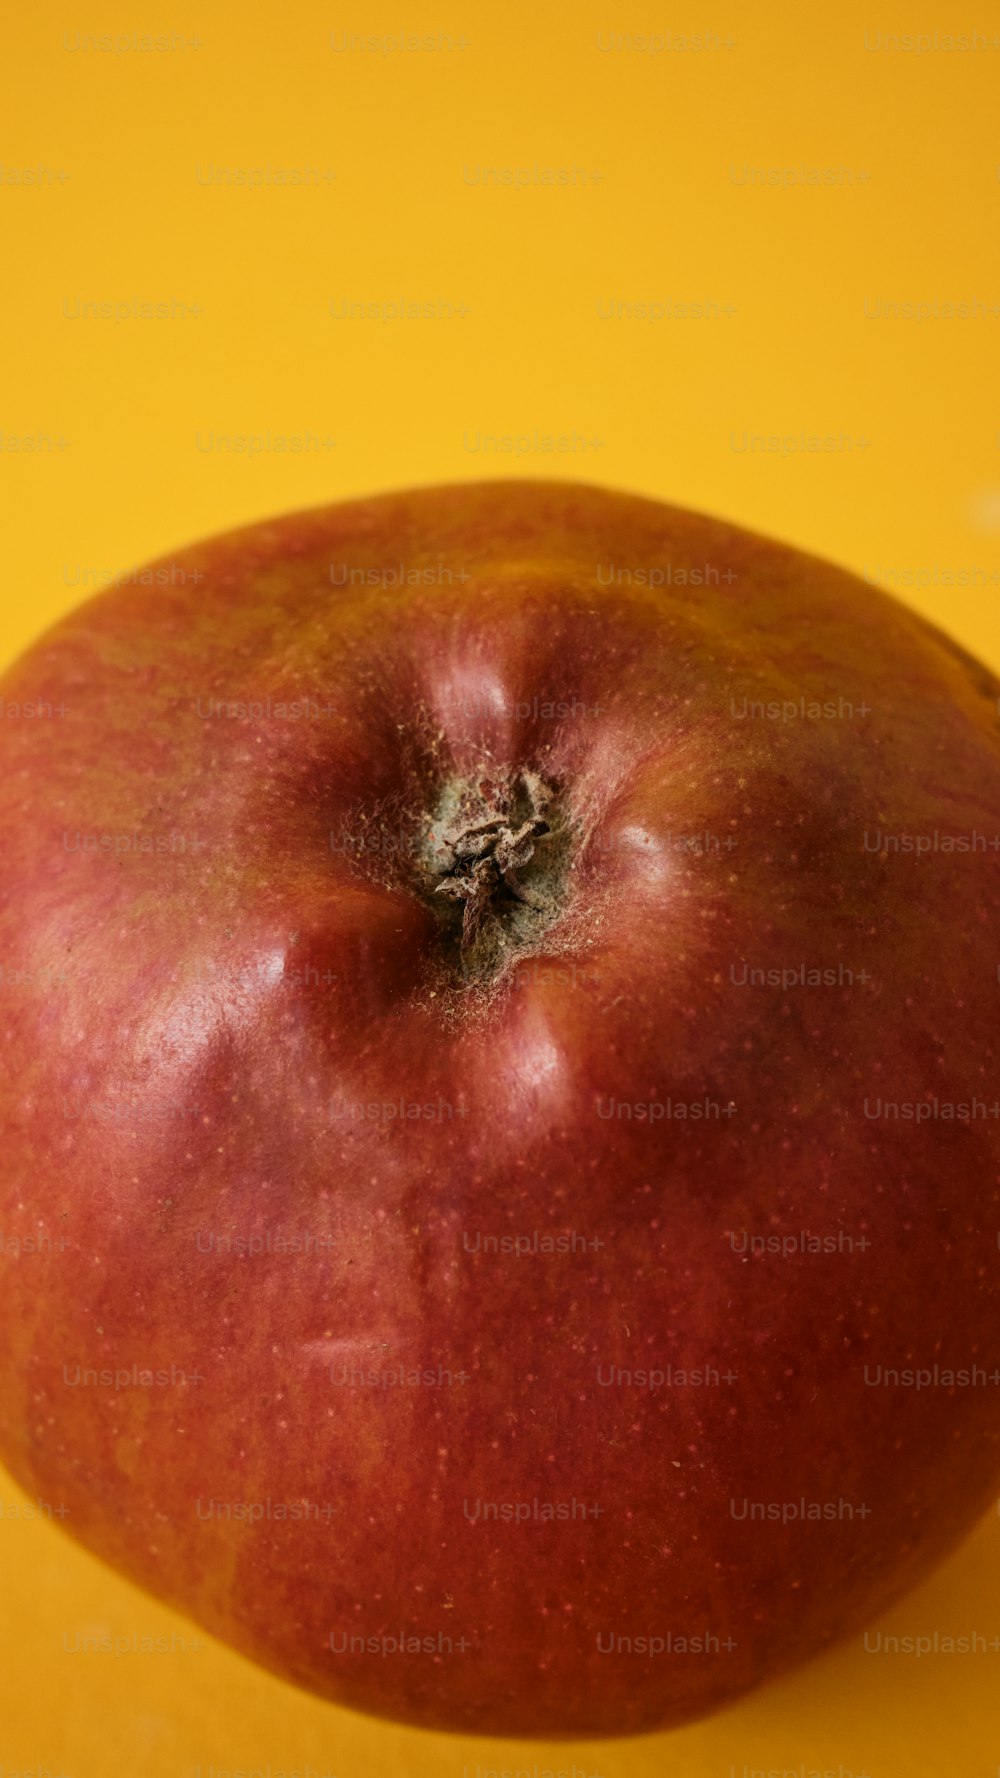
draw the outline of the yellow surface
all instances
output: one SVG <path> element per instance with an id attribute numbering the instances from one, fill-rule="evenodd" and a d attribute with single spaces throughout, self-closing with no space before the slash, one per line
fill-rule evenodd
<path id="1" fill-rule="evenodd" d="M 204 534 L 290 508 L 413 483 L 522 473 L 589 479 L 707 509 L 806 546 L 884 582 L 1000 668 L 1000 138 L 1000 19 L 995 4 L 805 7 L 542 5 L 356 9 L 290 4 L 87 8 L 52 0 L 13 12 L 5 28 L 0 119 L 4 392 L 0 415 L 5 659 L 109 576 Z M 411 1733 L 315 1702 L 212 1643 L 171 1655 L 71 1656 L 61 1640 L 82 1627 L 143 1634 L 188 1627 L 100 1566 L 52 1525 L 12 1516 L 19 1491 L 0 1474 L 0 1774 L 45 1768 L 74 1777 L 213 1778 L 212 1767 L 481 1778 L 492 1769 L 722 1778 L 769 1771 L 897 1778 L 994 1773 L 1000 1758 L 996 1653 L 916 1659 L 848 1647 L 713 1721 L 668 1737 L 535 1747 Z M 993 1514 L 964 1549 L 882 1626 L 897 1633 L 1000 1634 L 1000 1524 Z M 88 318 L 86 304 L 168 304 L 167 317 Z M 430 317 L 394 319 L 391 304 L 431 304 Z M 390 48 L 400 34 L 432 39 L 434 47 Z M 811 452 L 782 441 L 835 440 Z M 170 47 L 142 49 L 144 30 Z"/>

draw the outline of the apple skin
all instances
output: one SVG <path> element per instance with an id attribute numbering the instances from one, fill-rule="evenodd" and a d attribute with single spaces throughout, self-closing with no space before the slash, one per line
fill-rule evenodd
<path id="1" fill-rule="evenodd" d="M 0 1454 L 28 1493 L 67 1509 L 61 1523 L 90 1549 L 265 1667 L 334 1701 L 415 1724 L 472 1733 L 586 1737 L 644 1732 L 698 1718 L 861 1627 L 922 1577 L 985 1510 L 1000 1478 L 1000 1388 L 884 1385 L 880 1368 L 994 1368 L 1000 1356 L 998 1150 L 995 1118 L 871 1116 L 878 1102 L 994 1105 L 998 1035 L 1000 747 L 993 675 L 895 600 L 833 566 L 710 518 L 591 486 L 508 481 L 409 491 L 290 516 L 205 542 L 87 602 L 36 643 L 0 684 L 6 703 L 46 699 L 64 715 L 0 723 L 0 1114 Z M 468 973 L 441 899 L 423 892 L 410 843 L 449 784 L 512 781 L 527 767 L 558 789 L 568 853 L 550 881 L 542 842 L 521 879 L 545 884 L 546 920 L 491 976 Z M 739 986 L 744 968 L 846 970 L 831 986 Z M 969 851 L 887 852 L 875 834 L 986 836 Z M 838 702 L 833 718 L 741 716 L 742 700 Z M 835 1251 L 747 1254 L 743 1235 L 796 1238 L 806 1230 Z M 744 1502 L 859 1509 L 750 1523 Z M 433 1382 L 350 1383 L 350 1368 L 430 1373 Z M 342 1639 L 402 1633 L 421 1646 L 344 1651 Z M 480 1237 L 537 1235 L 539 1252 L 485 1251 Z M 505 935 L 524 908 L 493 898 L 486 925 Z M 212 706 L 269 699 L 269 714 L 221 715 Z M 209 1501 L 261 1507 L 255 1523 L 209 1509 Z M 487 1520 L 479 1502 L 530 1508 Z"/>

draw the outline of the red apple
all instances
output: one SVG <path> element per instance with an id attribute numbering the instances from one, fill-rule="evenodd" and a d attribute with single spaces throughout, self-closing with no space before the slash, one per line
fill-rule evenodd
<path id="1" fill-rule="evenodd" d="M 3 1165 L 0 1192 L 0 1452 L 82 1543 L 260 1663 L 332 1700 L 418 1724 L 475 1733 L 581 1736 L 637 1732 L 696 1718 L 862 1626 L 927 1572 L 983 1512 L 1000 1478 L 997 1066 L 1000 762 L 995 679 L 944 636 L 883 593 L 831 565 L 700 515 L 586 486 L 504 482 L 405 492 L 292 516 L 209 541 L 103 592 L 40 640 L 3 681 L 0 898 Z"/>

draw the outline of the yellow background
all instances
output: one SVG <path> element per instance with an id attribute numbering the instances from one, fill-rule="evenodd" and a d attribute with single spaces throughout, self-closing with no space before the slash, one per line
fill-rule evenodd
<path id="1" fill-rule="evenodd" d="M 279 511 L 408 484 L 520 474 L 592 480 L 706 509 L 828 555 L 892 588 L 1000 669 L 1000 14 L 981 0 L 956 8 L 847 0 L 836 7 L 614 4 L 332 7 L 314 3 L 129 8 L 50 0 L 6 24 L 0 109 L 3 339 L 9 364 L 0 409 L 4 658 L 104 580 L 199 536 Z M 0 1517 L 0 1771 L 42 1767 L 77 1778 L 146 1771 L 159 1778 L 232 1767 L 298 1767 L 339 1778 L 380 1771 L 446 1778 L 538 1764 L 608 1777 L 729 1778 L 730 1768 L 831 1769 L 841 1778 L 990 1778 L 1000 1763 L 999 1657 L 886 1658 L 851 1645 L 707 1723 L 667 1737 L 534 1747 L 413 1733 L 313 1701 L 214 1644 L 175 1656 L 75 1657 L 62 1652 L 63 1631 L 188 1628 L 95 1562 L 53 1526 Z M 900 1633 L 1000 1633 L 1000 1524 L 996 1516 L 882 1627 Z M 77 303 L 170 303 L 170 319 L 84 319 Z M 434 319 L 341 319 L 343 304 L 433 303 Z M 891 33 L 984 32 L 975 49 L 888 47 Z M 482 169 L 566 170 L 569 183 L 487 184 Z M 180 40 L 167 50 L 87 46 L 87 38 L 148 32 Z M 609 305 L 669 304 L 670 319 L 607 318 Z M 672 33 L 671 48 L 611 47 L 614 34 Z M 436 49 L 389 50 L 387 37 L 435 35 Z M 382 46 L 343 50 L 344 33 L 382 38 Z M 503 435 L 529 442 L 515 455 L 482 442 Z M 1 1512 L 21 1497 L 0 1475 Z M 925 303 L 921 320 L 882 307 Z M 802 438 L 836 440 L 835 449 L 802 450 Z M 805 183 L 807 169 L 832 169 L 832 182 Z M 220 441 L 265 440 L 253 453 Z M 265 184 L 233 181 L 261 168 Z"/>

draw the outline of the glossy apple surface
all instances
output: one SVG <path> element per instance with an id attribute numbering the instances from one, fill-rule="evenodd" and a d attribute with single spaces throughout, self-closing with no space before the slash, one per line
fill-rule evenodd
<path id="1" fill-rule="evenodd" d="M 0 687 L 0 1112 L 0 1452 L 19 1482 L 87 1546 L 259 1662 L 330 1700 L 468 1734 L 608 1735 L 673 1725 L 707 1712 L 860 1627 L 915 1582 L 977 1520 L 1000 1479 L 1000 1343 L 997 1115 L 1000 749 L 994 679 L 913 613 L 837 568 L 706 517 L 587 486 L 505 482 L 418 490 L 295 515 L 205 542 L 89 601 L 36 644 Z"/>

